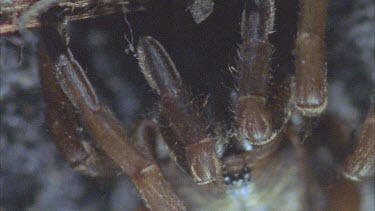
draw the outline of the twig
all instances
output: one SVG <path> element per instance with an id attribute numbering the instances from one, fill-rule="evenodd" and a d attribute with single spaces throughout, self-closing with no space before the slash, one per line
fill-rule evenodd
<path id="1" fill-rule="evenodd" d="M 79 20 L 117 13 L 123 12 L 127 13 L 128 12 L 142 11 L 146 9 L 147 5 L 158 0 L 133 0 L 130 4 L 130 0 L 119 1 L 105 0 L 63 0 L 59 1 L 53 1 L 57 4 L 52 6 L 52 8 L 59 8 L 62 13 L 61 15 L 65 17 L 67 21 Z M 27 12 L 30 15 L 28 20 L 21 20 L 20 24 L 24 24 L 24 28 L 31 28 L 38 27 L 42 24 L 37 19 L 41 10 L 41 12 L 45 12 L 43 8 L 36 7 L 35 5 L 41 4 L 42 0 L 8 0 L 4 1 L 0 1 L 0 34 L 12 33 L 19 30 L 18 24 L 19 22 L 19 18 Z M 29 11 L 33 6 L 38 9 L 34 13 Z M 51 9 L 47 7 L 46 9 Z"/>

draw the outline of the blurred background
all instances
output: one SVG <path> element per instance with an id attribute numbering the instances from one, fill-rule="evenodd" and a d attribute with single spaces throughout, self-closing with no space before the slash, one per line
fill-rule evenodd
<path id="1" fill-rule="evenodd" d="M 212 121 L 223 122 L 230 114 L 228 105 L 233 81 L 227 67 L 235 64 L 237 45 L 240 41 L 239 27 L 242 1 L 238 0 L 232 1 L 217 0 L 212 14 L 199 25 L 194 22 L 185 2 L 164 0 L 158 5 L 154 5 L 143 12 L 129 13 L 112 15 L 69 23 L 68 30 L 71 37 L 70 46 L 75 57 L 86 71 L 100 98 L 122 121 L 126 128 L 130 128 L 139 120 L 146 117 L 152 117 L 152 111 L 155 107 L 156 99 L 140 72 L 135 58 L 130 49 L 131 45 L 136 45 L 139 36 L 150 35 L 160 41 L 175 62 L 184 82 L 198 102 L 208 99 L 209 104 L 207 114 Z M 44 119 L 44 103 L 38 76 L 37 37 L 24 38 L 17 34 L 1 35 L 0 42 L 0 204 L 0 210 L 126 210 L 138 207 L 140 202 L 137 192 L 127 177 L 122 175 L 112 178 L 93 178 L 72 171 L 56 149 L 47 131 Z M 355 131 L 362 123 L 373 98 L 375 77 L 374 47 L 375 43 L 374 14 L 374 2 L 370 0 L 333 0 L 329 1 L 327 35 L 326 39 L 329 85 L 329 103 L 327 112 L 343 120 L 351 131 Z M 276 22 L 276 30 L 286 30 L 295 28 L 295 1 L 279 0 L 277 4 L 277 12 L 282 18 Z M 364 201 L 363 210 L 374 210 L 374 195 L 373 180 L 364 183 L 363 193 Z M 289 59 L 294 52 L 286 48 L 286 56 L 280 55 L 275 60 Z M 295 38 L 291 35 L 284 38 L 287 44 Z M 131 43 L 124 38 L 125 34 Z"/>

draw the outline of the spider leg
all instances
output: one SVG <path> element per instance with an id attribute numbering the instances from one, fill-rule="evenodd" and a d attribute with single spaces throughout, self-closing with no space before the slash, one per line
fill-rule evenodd
<path id="1" fill-rule="evenodd" d="M 328 114 L 322 115 L 319 125 L 313 129 L 313 135 L 312 139 L 317 141 L 317 144 L 324 146 L 329 150 L 338 166 L 334 167 L 339 169 L 337 170 L 341 173 L 348 179 L 355 181 L 361 181 L 366 178 L 374 176 L 375 170 L 375 135 L 374 131 L 375 125 L 375 107 L 372 105 L 359 133 L 357 139 L 351 139 L 351 131 L 342 120 Z"/>
<path id="2" fill-rule="evenodd" d="M 357 181 L 373 176 L 375 172 L 375 134 L 374 130 L 375 126 L 375 106 L 372 104 L 369 112 L 364 123 L 363 123 L 361 131 L 356 143 L 356 146 L 353 152 L 347 156 L 345 160 L 341 165 L 341 170 L 344 175 L 348 178 Z"/>
<path id="3" fill-rule="evenodd" d="M 134 142 L 144 143 L 151 142 L 152 136 L 147 135 L 153 127 L 145 126 L 145 122 L 141 123 L 138 134 L 145 134 L 132 137 L 128 136 L 121 124 L 108 109 L 101 105 L 94 91 L 83 70 L 74 59 L 70 51 L 64 43 L 56 30 L 49 28 L 42 28 L 41 33 L 45 42 L 45 47 L 51 58 L 53 66 L 53 72 L 58 82 L 58 84 L 73 105 L 75 109 L 79 110 L 81 117 L 89 132 L 95 139 L 97 145 L 132 179 L 140 193 L 147 207 L 153 210 L 186 210 L 184 205 L 174 192 L 169 184 L 165 179 L 157 163 L 146 144 L 140 144 L 134 147 Z M 138 138 L 147 140 L 133 140 Z"/>
<path id="4" fill-rule="evenodd" d="M 44 95 L 45 101 L 47 105 L 46 116 L 47 125 L 51 134 L 54 138 L 55 144 L 64 157 L 73 169 L 78 170 L 93 176 L 104 175 L 115 175 L 119 170 L 109 158 L 92 144 L 92 142 L 85 141 L 85 138 L 81 132 L 82 125 L 79 124 L 76 113 L 73 106 L 58 84 L 58 82 L 53 72 L 53 66 L 44 49 L 40 48 L 39 50 L 40 68 L 40 74 Z"/>
<path id="5" fill-rule="evenodd" d="M 273 0 L 265 1 L 247 1 L 242 16 L 241 26 L 242 44 L 239 51 L 238 67 L 239 77 L 239 90 L 237 104 L 238 134 L 239 141 L 245 146 L 249 143 L 256 145 L 262 145 L 267 143 L 274 139 L 288 118 L 287 105 L 290 94 L 289 81 L 284 79 L 276 81 L 277 87 L 270 85 L 269 80 L 271 75 L 269 71 L 269 64 L 272 53 L 272 48 L 268 41 L 269 34 L 273 31 L 275 9 Z M 273 96 L 269 96 L 270 91 L 276 91 Z"/>
<path id="6" fill-rule="evenodd" d="M 325 54 L 324 39 L 326 23 L 326 0 L 300 0 L 300 15 L 298 23 L 298 27 L 296 43 L 295 68 L 296 81 L 295 90 L 295 98 L 296 106 L 305 116 L 316 116 L 325 110 L 327 103 L 327 87 L 326 76 L 327 72 L 325 58 Z"/>
<path id="7" fill-rule="evenodd" d="M 356 183 L 352 181 L 346 179 L 342 177 L 337 177 L 331 185 L 325 188 L 328 190 L 325 190 L 327 195 L 327 206 L 326 210 L 361 210 L 361 193 L 360 186 Z"/>
<path id="8" fill-rule="evenodd" d="M 302 139 L 305 139 L 304 131 L 300 131 L 302 128 L 290 125 L 292 127 L 287 127 L 285 131 L 296 151 L 299 155 L 298 162 L 302 162 L 301 170 L 303 180 L 304 192 L 304 210 L 359 210 L 360 200 L 360 195 L 359 186 L 351 181 L 345 179 L 345 178 L 338 176 L 334 173 L 332 168 L 326 168 L 327 162 L 328 159 L 317 159 L 317 148 L 316 148 L 308 143 L 303 143 Z M 323 195 L 326 200 L 322 203 L 321 198 Z M 332 138 L 338 134 L 332 134 Z M 334 122 L 330 121 L 328 122 L 332 124 Z M 335 147 L 340 149 L 340 146 Z M 324 161 L 324 164 L 320 162 Z"/>
<path id="9" fill-rule="evenodd" d="M 161 129 L 168 145 L 172 152 L 172 155 L 182 168 L 189 173 L 198 184 L 205 184 L 215 181 L 220 174 L 220 165 L 215 150 L 213 139 L 207 135 L 206 131 L 208 127 L 199 115 L 199 111 L 194 106 L 191 100 L 189 99 L 188 94 L 183 85 L 179 74 L 173 62 L 161 44 L 151 37 L 143 37 L 139 39 L 138 50 L 138 57 L 141 70 L 152 89 L 155 90 L 160 97 L 160 107 L 159 120 L 165 127 Z"/>

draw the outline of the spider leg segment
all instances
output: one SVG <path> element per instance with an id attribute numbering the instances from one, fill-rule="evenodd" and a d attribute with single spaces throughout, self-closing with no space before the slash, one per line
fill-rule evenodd
<path id="1" fill-rule="evenodd" d="M 242 44 L 240 48 L 237 68 L 239 73 L 239 90 L 237 102 L 238 139 L 245 147 L 248 143 L 256 145 L 263 145 L 268 143 L 273 140 L 284 125 L 288 118 L 288 112 L 287 105 L 289 101 L 290 93 L 289 82 L 283 81 L 278 81 L 278 91 L 277 96 L 270 96 L 269 90 L 269 80 L 270 76 L 269 65 L 272 49 L 268 41 L 269 34 L 273 31 L 275 9 L 273 0 L 265 1 L 247 1 L 242 16 L 241 26 Z M 271 105 L 270 100 L 272 97 L 274 100 Z"/>
<path id="2" fill-rule="evenodd" d="M 319 125 L 313 130 L 312 140 L 316 140 L 320 146 L 325 146 L 331 153 L 337 165 L 335 168 L 349 180 L 357 181 L 361 181 L 367 178 L 374 176 L 375 170 L 375 135 L 374 131 L 375 125 L 375 108 L 372 104 L 370 109 L 360 131 L 356 139 L 351 138 L 351 131 L 343 121 L 331 115 L 327 114 L 322 115 Z"/>
<path id="3" fill-rule="evenodd" d="M 327 98 L 327 87 L 326 76 L 327 72 L 325 58 L 325 53 L 324 40 L 326 21 L 326 0 L 300 0 L 300 15 L 298 23 L 297 36 L 295 44 L 296 51 L 295 60 L 295 73 L 296 77 L 295 96 L 296 107 L 306 116 L 315 116 L 321 113 L 326 107 L 328 99 Z"/>
<path id="4" fill-rule="evenodd" d="M 160 106 L 159 121 L 165 127 L 162 128 L 163 136 L 172 153 L 172 155 L 181 167 L 193 177 L 193 180 L 199 184 L 206 184 L 214 181 L 221 175 L 220 170 L 220 165 L 216 153 L 213 140 L 206 132 L 208 126 L 199 115 L 199 111 L 195 107 L 190 99 L 173 62 L 161 44 L 151 37 L 141 37 L 137 48 L 139 63 L 141 70 L 150 86 L 160 97 Z"/>
<path id="5" fill-rule="evenodd" d="M 305 135 L 295 125 L 290 127 L 287 127 L 285 131 L 294 148 L 298 155 L 298 162 L 302 162 L 301 170 L 303 181 L 301 186 L 304 186 L 304 201 L 303 210 L 360 210 L 360 194 L 359 187 L 354 183 L 336 174 L 333 167 L 328 168 L 324 167 L 324 163 L 320 163 L 319 161 L 310 159 L 313 157 L 318 157 L 317 152 L 322 149 L 316 148 L 312 145 L 302 144 Z M 319 194 L 323 194 L 327 201 L 322 202 Z M 311 166 L 320 166 L 320 170 Z M 333 137 L 338 134 L 332 134 Z M 338 146 L 335 148 L 339 148 L 342 146 Z"/>
<path id="6" fill-rule="evenodd" d="M 358 181 L 369 177 L 374 176 L 375 170 L 375 130 L 374 132 L 375 124 L 375 106 L 372 104 L 370 110 L 363 125 L 357 141 L 355 149 L 352 153 L 348 155 L 343 163 L 342 162 L 341 169 L 342 173 L 348 178 Z"/>
<path id="7" fill-rule="evenodd" d="M 149 122 L 142 122 L 138 129 L 136 135 L 131 137 L 126 133 L 121 124 L 108 109 L 101 105 L 94 91 L 83 70 L 75 60 L 59 34 L 55 29 L 47 28 L 42 28 L 40 32 L 43 40 L 46 51 L 51 57 L 48 69 L 52 70 L 53 74 L 62 90 L 69 100 L 72 105 L 79 111 L 82 120 L 99 148 L 105 152 L 133 181 L 140 193 L 147 207 L 153 210 L 186 210 L 185 206 L 172 189 L 170 185 L 165 179 L 154 157 L 150 147 L 147 143 L 151 143 L 158 132 Z M 138 143 L 135 147 L 134 143 Z"/>
<path id="8" fill-rule="evenodd" d="M 73 106 L 59 85 L 53 71 L 53 65 L 50 60 L 45 51 L 41 47 L 39 56 L 41 67 L 40 75 L 44 94 L 45 101 L 47 105 L 46 116 L 47 125 L 52 136 L 56 138 L 54 140 L 57 147 L 73 169 L 81 171 L 93 176 L 100 175 L 115 175 L 119 170 L 114 163 L 90 142 L 84 140 L 86 139 L 81 132 L 82 125 L 79 124 L 78 118 Z"/>

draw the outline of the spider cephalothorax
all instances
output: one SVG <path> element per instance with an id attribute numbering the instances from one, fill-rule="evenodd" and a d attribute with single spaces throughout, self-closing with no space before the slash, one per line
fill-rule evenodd
<path id="1" fill-rule="evenodd" d="M 274 31 L 275 5 L 273 0 L 261 1 L 244 1 L 241 19 L 241 39 L 235 66 L 231 68 L 236 82 L 233 91 L 232 107 L 233 113 L 230 122 L 223 133 L 216 133 L 192 99 L 185 84 L 168 53 L 158 41 L 150 36 L 139 37 L 136 55 L 141 70 L 149 85 L 158 96 L 157 123 L 150 120 L 143 120 L 132 133 L 126 133 L 117 119 L 106 107 L 101 104 L 83 70 L 74 58 L 60 32 L 54 27 L 42 27 L 39 32 L 43 44 L 40 49 L 41 75 L 47 106 L 47 114 L 48 124 L 58 146 L 72 167 L 83 170 L 95 175 L 112 174 L 121 170 L 131 178 L 141 194 L 147 208 L 154 210 L 183 210 L 187 208 L 227 207 L 234 209 L 249 209 L 261 205 L 275 210 L 282 203 L 287 203 L 283 208 L 291 210 L 322 208 L 328 204 L 316 203 L 322 196 L 315 190 L 320 188 L 310 169 L 315 147 L 324 146 L 330 149 L 330 144 L 321 143 L 301 144 L 308 139 L 304 123 L 311 117 L 321 115 L 327 105 L 326 80 L 326 68 L 324 50 L 324 39 L 326 11 L 326 1 L 301 0 L 296 36 L 294 66 L 291 60 L 277 65 L 270 65 L 274 50 L 270 42 L 270 36 Z M 359 179 L 373 175 L 374 169 L 374 135 L 370 131 L 374 124 L 373 108 L 366 121 L 356 149 L 346 155 L 340 167 L 347 177 Z M 171 158 L 185 173 L 170 163 L 163 165 L 163 172 L 159 166 L 155 146 L 164 142 L 171 152 Z M 82 127 L 87 130 L 87 135 L 76 129 Z"/>

